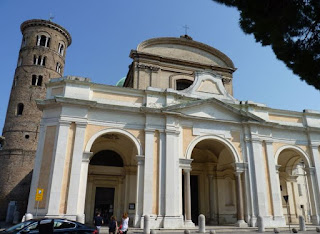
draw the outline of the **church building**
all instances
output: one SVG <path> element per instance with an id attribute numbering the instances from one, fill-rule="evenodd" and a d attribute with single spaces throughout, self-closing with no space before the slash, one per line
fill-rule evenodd
<path id="1" fill-rule="evenodd" d="M 231 59 L 220 51 L 208 45 L 195 41 L 187 35 L 178 38 L 168 37 L 149 39 L 140 43 L 129 55 L 132 60 L 127 76 L 115 86 L 95 83 L 91 79 L 78 76 L 66 76 L 50 79 L 46 85 L 46 97 L 35 102 L 42 113 L 27 212 L 42 217 L 62 217 L 87 223 L 91 223 L 96 212 L 100 212 L 107 220 L 113 214 L 120 220 L 123 212 L 129 213 L 130 226 L 143 227 L 144 215 L 150 215 L 150 228 L 184 228 L 196 226 L 199 214 L 205 214 L 207 224 L 216 225 L 234 224 L 239 227 L 256 226 L 258 217 L 262 218 L 266 227 L 281 227 L 289 223 L 297 223 L 301 214 L 307 223 L 320 225 L 320 112 L 308 110 L 302 112 L 274 109 L 259 103 L 238 100 L 233 97 L 233 74 L 236 69 Z M 43 200 L 35 201 L 37 189 L 43 189 Z"/>

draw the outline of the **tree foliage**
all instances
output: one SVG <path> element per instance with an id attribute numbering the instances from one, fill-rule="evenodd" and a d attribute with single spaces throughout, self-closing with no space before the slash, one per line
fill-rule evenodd
<path id="1" fill-rule="evenodd" d="M 320 4 L 320 0 L 212 0 L 236 8 L 240 11 L 240 26 L 245 33 L 254 35 L 257 42 L 259 42 L 264 46 L 270 45 L 278 59 L 282 60 L 286 65 L 289 68 L 303 80 L 317 89 L 320 90 Z"/>

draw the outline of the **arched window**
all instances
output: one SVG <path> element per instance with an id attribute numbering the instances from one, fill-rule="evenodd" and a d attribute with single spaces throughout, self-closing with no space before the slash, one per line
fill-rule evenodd
<path id="1" fill-rule="evenodd" d="M 193 82 L 191 80 L 183 79 L 178 79 L 180 80 L 176 80 L 176 90 L 183 90 L 187 88 L 192 85 Z"/>
<path id="2" fill-rule="evenodd" d="M 23 112 L 24 108 L 24 105 L 21 103 L 20 102 L 17 106 L 17 116 L 21 116 Z"/>
<path id="3" fill-rule="evenodd" d="M 45 35 L 38 35 L 37 38 L 37 42 L 36 44 L 37 46 L 50 47 L 50 37 Z"/>
<path id="4" fill-rule="evenodd" d="M 60 63 L 58 62 L 57 61 L 56 68 L 56 72 L 61 73 L 61 68 L 62 68 Z"/>
<path id="5" fill-rule="evenodd" d="M 37 86 L 41 86 L 42 84 L 43 76 L 40 75 L 38 78 Z"/>
<path id="6" fill-rule="evenodd" d="M 32 75 L 32 85 L 35 86 L 41 86 L 43 81 L 43 76 L 42 75 L 36 76 L 38 75 Z"/>
<path id="7" fill-rule="evenodd" d="M 32 85 L 36 85 L 37 81 L 37 76 L 36 75 L 32 75 Z"/>
<path id="8" fill-rule="evenodd" d="M 35 65 L 45 66 L 46 61 L 46 57 L 45 57 L 34 55 L 33 62 L 34 66 Z"/>
<path id="9" fill-rule="evenodd" d="M 58 53 L 63 56 L 64 52 L 64 45 L 61 43 L 59 43 L 58 48 Z"/>
<path id="10" fill-rule="evenodd" d="M 90 165 L 105 166 L 119 167 L 123 167 L 123 161 L 120 155 L 117 153 L 111 150 L 102 150 L 94 155 L 90 161 Z"/>

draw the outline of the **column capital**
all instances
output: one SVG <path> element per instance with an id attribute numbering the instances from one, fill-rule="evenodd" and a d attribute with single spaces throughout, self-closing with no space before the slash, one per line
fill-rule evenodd
<path id="1" fill-rule="evenodd" d="M 59 120 L 59 126 L 70 126 L 71 122 L 72 121 L 63 120 Z"/>
<path id="2" fill-rule="evenodd" d="M 235 171 L 236 174 L 239 173 L 241 174 L 242 173 L 246 170 L 247 170 L 247 165 L 248 167 L 247 163 L 234 163 L 234 166 L 233 164 Z"/>
<path id="3" fill-rule="evenodd" d="M 193 159 L 180 158 L 179 160 L 180 168 L 184 169 L 182 170 L 187 169 L 191 169 L 191 164 L 193 160 Z"/>
<path id="4" fill-rule="evenodd" d="M 90 158 L 93 154 L 93 152 L 84 152 L 82 158 L 82 162 L 89 162 L 90 160 Z"/>
<path id="5" fill-rule="evenodd" d="M 305 170 L 307 174 L 311 175 L 315 174 L 315 168 L 313 167 L 307 167 L 309 168 L 304 168 L 304 170 Z"/>
<path id="6" fill-rule="evenodd" d="M 190 168 L 183 168 L 183 172 L 186 173 L 190 173 L 192 170 L 191 166 Z"/>
<path id="7" fill-rule="evenodd" d="M 310 147 L 313 149 L 318 149 L 320 145 L 320 143 L 316 142 L 311 142 Z"/>
<path id="8" fill-rule="evenodd" d="M 280 170 L 281 165 L 275 165 L 276 172 L 279 173 L 279 168 Z"/>
<path id="9" fill-rule="evenodd" d="M 145 156 L 143 155 L 136 155 L 137 163 L 139 165 L 143 165 L 145 160 Z"/>
<path id="10" fill-rule="evenodd" d="M 268 139 L 266 140 L 263 141 L 267 144 L 265 145 L 272 145 L 274 141 L 271 139 Z"/>
<path id="11" fill-rule="evenodd" d="M 79 128 L 86 128 L 87 126 L 87 122 L 76 122 L 76 127 Z"/>
<path id="12" fill-rule="evenodd" d="M 154 133 L 156 129 L 152 128 L 146 128 L 144 129 L 145 133 Z"/>

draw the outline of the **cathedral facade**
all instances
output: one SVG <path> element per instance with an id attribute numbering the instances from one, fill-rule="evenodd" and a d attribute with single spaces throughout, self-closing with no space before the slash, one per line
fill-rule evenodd
<path id="1" fill-rule="evenodd" d="M 126 78 L 116 86 L 93 83 L 88 77 L 68 76 L 50 79 L 46 86 L 46 97 L 36 103 L 42 114 L 27 211 L 42 217 L 63 217 L 88 223 L 92 222 L 95 213 L 99 211 L 106 220 L 113 214 L 119 219 L 124 211 L 129 214 L 131 226 L 143 227 L 144 215 L 149 215 L 151 228 L 182 228 L 196 226 L 198 214 L 205 214 L 207 224 L 217 225 L 234 224 L 239 227 L 256 226 L 258 217 L 262 219 L 266 227 L 281 227 L 289 223 L 298 223 L 298 216 L 303 216 L 307 223 L 320 224 L 320 112 L 308 110 L 301 112 L 274 109 L 258 103 L 238 100 L 233 97 L 232 74 L 236 70 L 231 59 L 215 48 L 193 40 L 187 35 L 178 38 L 154 38 L 142 42 L 130 54 L 132 61 Z M 42 201 L 35 201 L 37 189 L 43 189 Z"/>

